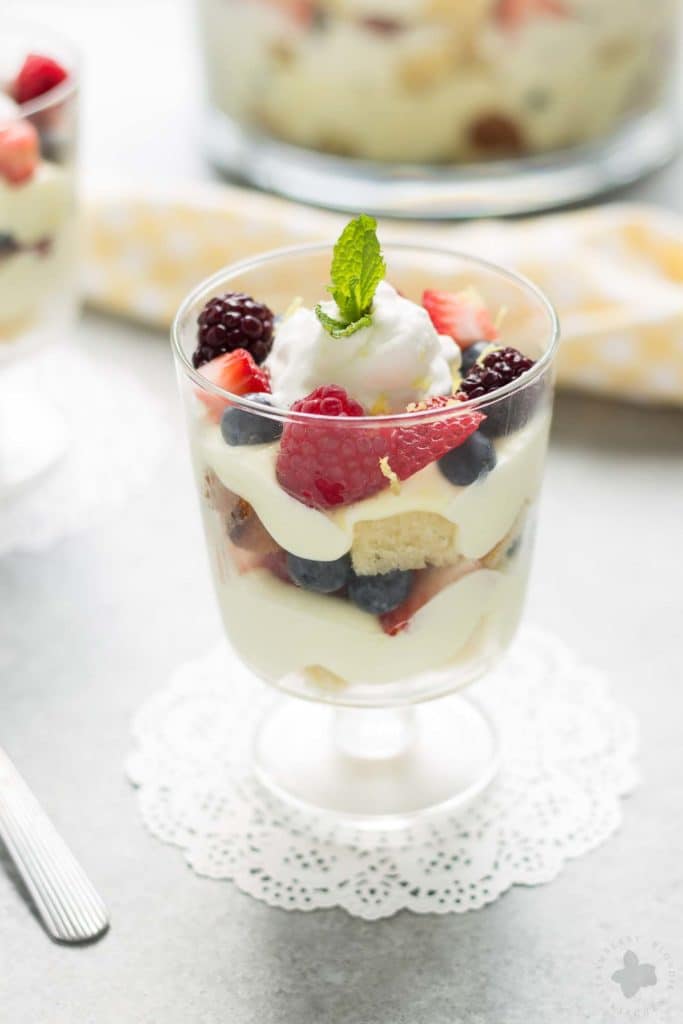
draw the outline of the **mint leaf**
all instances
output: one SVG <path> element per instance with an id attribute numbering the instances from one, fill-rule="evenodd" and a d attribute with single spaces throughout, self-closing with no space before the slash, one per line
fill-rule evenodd
<path id="1" fill-rule="evenodd" d="M 316 315 L 323 326 L 333 338 L 348 337 L 363 327 L 370 326 L 372 321 L 370 315 L 365 315 L 348 324 L 342 321 L 333 318 L 329 316 L 323 311 L 321 306 L 317 305 L 315 308 Z"/>
<path id="2" fill-rule="evenodd" d="M 346 336 L 371 323 L 370 313 L 376 288 L 385 275 L 386 267 L 377 236 L 375 219 L 363 214 L 353 220 L 345 227 L 334 248 L 331 270 L 332 283 L 328 288 L 339 310 L 341 320 L 326 324 L 319 307 L 316 311 L 321 322 L 334 337 Z M 354 329 L 341 332 L 342 328 L 350 328 Z"/>

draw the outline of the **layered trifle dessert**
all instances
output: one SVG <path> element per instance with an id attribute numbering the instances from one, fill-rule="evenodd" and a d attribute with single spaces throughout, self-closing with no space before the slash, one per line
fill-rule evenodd
<path id="1" fill-rule="evenodd" d="M 371 219 L 362 215 L 347 226 L 333 250 L 329 296 L 307 306 L 293 290 L 288 306 L 272 309 L 259 295 L 230 290 L 212 294 L 186 323 L 195 340 L 185 392 L 192 446 L 215 585 L 228 637 L 243 660 L 266 681 L 310 695 L 354 691 L 421 678 L 431 693 L 447 676 L 463 685 L 482 672 L 507 644 L 520 616 L 550 416 L 550 378 L 539 360 L 544 354 L 532 334 L 525 350 L 513 312 L 488 307 L 478 289 L 463 279 L 452 289 L 421 287 L 415 301 L 391 280 Z M 274 266 L 271 275 L 283 285 L 285 269 Z M 505 339 L 508 314 L 517 345 Z"/>
<path id="2" fill-rule="evenodd" d="M 209 97 L 213 107 L 243 127 L 315 151 L 378 161 L 442 164 L 492 160 L 558 150 L 605 137 L 623 121 L 656 107 L 675 70 L 676 0 L 388 0 L 199 0 Z"/>
<path id="3" fill-rule="evenodd" d="M 47 54 L 29 52 L 17 63 L 13 51 L 10 59 L 2 52 L 7 39 L 0 39 L 0 355 L 10 353 L 12 342 L 38 342 L 52 335 L 72 316 L 75 300 L 75 226 L 73 153 L 75 133 L 75 98 L 72 71 Z"/>

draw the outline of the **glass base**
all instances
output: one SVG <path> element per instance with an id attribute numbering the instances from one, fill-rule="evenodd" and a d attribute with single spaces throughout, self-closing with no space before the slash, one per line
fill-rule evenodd
<path id="1" fill-rule="evenodd" d="M 68 448 L 68 429 L 59 412 L 43 400 L 35 391 L 33 379 L 20 367 L 15 370 L 7 370 L 0 375 L 0 500 L 11 498 L 19 491 L 38 480 L 62 458 Z"/>
<path id="2" fill-rule="evenodd" d="M 302 810 L 358 828 L 386 829 L 407 828 L 418 823 L 423 816 L 461 810 L 487 787 L 499 769 L 500 751 L 496 729 L 476 703 L 462 696 L 453 696 L 408 709 L 338 709 L 288 698 L 281 699 L 266 713 L 256 732 L 253 755 L 255 772 L 260 782 L 280 799 Z"/>
<path id="3" fill-rule="evenodd" d="M 209 111 L 205 131 L 206 147 L 210 160 L 222 171 L 260 187 L 307 203 L 352 212 L 362 211 L 379 215 L 421 218 L 465 218 L 527 213 L 578 202 L 630 183 L 665 164 L 678 150 L 678 131 L 674 118 L 666 108 L 632 119 L 618 131 L 597 143 L 579 146 L 550 155 L 450 168 L 384 164 L 332 156 L 288 145 L 247 130 L 218 110 Z"/>

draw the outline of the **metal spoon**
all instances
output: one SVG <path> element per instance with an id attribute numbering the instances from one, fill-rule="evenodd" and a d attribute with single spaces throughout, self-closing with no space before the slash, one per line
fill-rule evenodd
<path id="1" fill-rule="evenodd" d="M 0 835 L 21 877 L 50 936 L 59 942 L 76 943 L 94 939 L 108 929 L 108 916 L 103 902 L 69 849 L 4 751 L 0 747 Z"/>

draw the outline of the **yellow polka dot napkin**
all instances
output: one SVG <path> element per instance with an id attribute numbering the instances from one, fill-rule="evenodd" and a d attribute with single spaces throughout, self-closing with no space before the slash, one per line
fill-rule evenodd
<path id="1" fill-rule="evenodd" d="M 559 369 L 559 384 L 635 401 L 683 404 L 683 220 L 654 206 L 613 205 L 521 221 L 434 225 L 388 221 L 381 225 L 383 238 L 436 244 L 468 251 L 519 270 L 536 282 L 556 304 L 562 327 Z M 181 299 L 200 280 L 230 262 L 272 248 L 307 241 L 334 239 L 347 218 L 250 191 L 224 185 L 201 185 L 167 194 L 149 190 L 102 189 L 86 204 L 86 293 L 91 306 L 161 327 L 168 326 Z"/>

